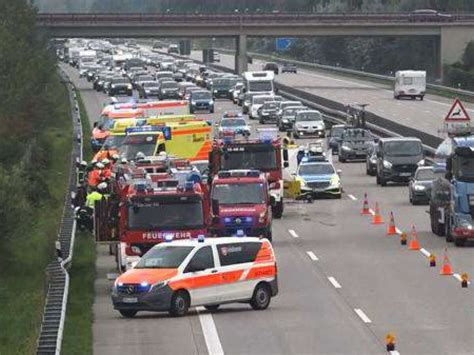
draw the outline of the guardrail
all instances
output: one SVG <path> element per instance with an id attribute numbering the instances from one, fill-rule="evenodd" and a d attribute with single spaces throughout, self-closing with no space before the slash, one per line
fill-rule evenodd
<path id="1" fill-rule="evenodd" d="M 76 187 L 76 162 L 82 160 L 82 146 L 83 148 L 81 117 L 74 87 L 65 74 L 61 73 L 63 82 L 68 83 L 69 99 L 71 103 L 71 115 L 73 122 L 74 139 L 75 143 L 72 150 L 68 189 L 65 200 L 58 238 L 56 244 L 57 259 L 51 262 L 47 268 L 47 273 L 48 287 L 45 303 L 41 328 L 37 344 L 37 354 L 60 354 L 65 321 L 69 287 L 69 276 L 67 269 L 70 265 L 72 261 L 74 247 L 76 228 L 76 221 L 70 193 L 74 191 Z"/>
<path id="2" fill-rule="evenodd" d="M 286 63 L 294 64 L 302 68 L 314 69 L 321 70 L 338 74 L 343 74 L 365 78 L 372 79 L 390 84 L 392 85 L 395 80 L 395 77 L 371 73 L 364 72 L 356 70 L 337 67 L 319 64 L 299 61 L 290 59 L 286 59 L 276 56 L 253 52 L 246 52 L 251 56 L 259 59 L 276 62 L 281 64 Z M 426 86 L 429 91 L 436 92 L 444 92 L 464 98 L 470 101 L 474 101 L 474 92 L 445 86 L 428 83 Z M 235 55 L 235 50 L 216 48 L 216 50 L 225 53 Z"/>

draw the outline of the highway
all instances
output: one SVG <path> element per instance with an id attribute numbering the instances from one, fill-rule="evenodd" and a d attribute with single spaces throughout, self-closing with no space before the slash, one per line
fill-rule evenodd
<path id="1" fill-rule="evenodd" d="M 445 246 L 455 272 L 474 275 L 474 245 L 459 249 L 431 234 L 426 206 L 409 205 L 407 187 L 395 185 L 382 188 L 376 185 L 375 178 L 365 175 L 365 164 L 357 163 L 335 164 L 342 170 L 342 179 L 345 192 L 341 200 L 317 200 L 312 204 L 288 201 L 282 220 L 273 220 L 274 243 L 278 264 L 280 292 L 267 311 L 255 312 L 247 305 L 228 305 L 214 313 L 193 311 L 185 318 L 170 318 L 167 314 L 141 313 L 134 319 L 124 319 L 112 307 L 110 296 L 111 282 L 106 275 L 114 272 L 114 258 L 108 255 L 108 247 L 98 246 L 97 275 L 95 294 L 93 336 L 95 354 L 137 353 L 214 354 L 383 354 L 385 350 L 384 337 L 390 331 L 396 335 L 398 351 L 402 354 L 472 354 L 474 347 L 474 307 L 473 286 L 463 290 L 455 277 L 438 275 Z M 398 120 L 405 119 L 411 126 L 435 130 L 449 108 L 450 100 L 432 97 L 422 102 L 394 102 L 390 93 L 378 88 L 378 84 L 362 84 L 350 78 L 340 82 L 324 74 L 300 72 L 300 74 L 283 74 L 276 79 L 286 84 L 311 90 L 333 99 L 351 102 L 372 99 L 370 110 L 381 115 L 389 115 Z M 364 193 L 368 193 L 371 207 L 377 200 L 380 204 L 384 221 L 393 210 L 398 229 L 408 231 L 415 224 L 422 249 L 437 256 L 438 266 L 430 269 L 427 257 L 420 251 L 410 251 L 399 243 L 398 236 L 385 237 L 386 225 L 372 226 L 368 217 L 359 215 Z M 84 79 L 79 79 L 76 69 L 64 66 L 81 94 L 91 121 L 98 116 L 107 97 L 94 91 Z M 227 101 L 219 101 L 214 115 L 204 115 L 215 119 L 226 110 L 239 108 Z M 226 65 L 231 56 L 221 55 L 222 64 Z M 258 61 L 251 69 L 261 69 Z M 294 156 L 289 171 L 295 168 Z"/>
<path id="2" fill-rule="evenodd" d="M 276 82 L 328 99 L 345 104 L 369 104 L 367 111 L 396 122 L 431 134 L 435 136 L 440 136 L 438 131 L 443 125 L 443 121 L 451 106 L 452 99 L 431 95 L 426 95 L 424 101 L 414 101 L 407 99 L 397 100 L 393 99 L 393 88 L 383 84 L 360 80 L 323 72 L 298 68 L 298 74 L 288 73 L 276 75 Z M 234 69 L 234 56 L 227 54 L 220 53 L 221 62 L 215 64 Z M 249 64 L 248 70 L 262 70 L 265 61 L 254 59 L 253 64 Z M 202 61 L 202 51 L 192 51 L 191 58 Z M 464 104 L 470 115 L 474 118 L 474 104 Z"/>

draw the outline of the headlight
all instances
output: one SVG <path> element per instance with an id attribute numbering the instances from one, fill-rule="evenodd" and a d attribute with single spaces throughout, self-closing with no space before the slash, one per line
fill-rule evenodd
<path id="1" fill-rule="evenodd" d="M 214 103 L 213 99 L 212 101 L 211 99 L 209 102 L 210 105 L 213 105 Z"/>
<path id="2" fill-rule="evenodd" d="M 414 188 L 415 191 L 423 191 L 427 188 L 425 186 L 421 185 L 415 185 Z"/>
<path id="3" fill-rule="evenodd" d="M 259 218 L 259 223 L 264 223 L 266 218 L 266 211 L 264 211 L 260 213 Z"/>
<path id="4" fill-rule="evenodd" d="M 351 148 L 347 145 L 343 144 L 341 147 L 342 150 L 346 151 L 350 151 L 353 149 Z"/>
<path id="5" fill-rule="evenodd" d="M 128 83 L 127 88 L 131 90 L 133 88 L 131 84 L 129 84 Z"/>
<path id="6" fill-rule="evenodd" d="M 145 93 L 150 93 L 152 91 L 148 89 L 147 90 L 146 88 Z"/>
<path id="7" fill-rule="evenodd" d="M 458 219 L 458 226 L 461 228 L 471 230 L 473 229 L 472 220 L 469 216 L 459 216 Z"/>
<path id="8" fill-rule="evenodd" d="M 213 90 L 214 93 L 217 93 L 219 91 L 217 90 Z"/>
<path id="9" fill-rule="evenodd" d="M 383 167 L 386 169 L 391 169 L 392 167 L 392 163 L 386 160 L 383 160 Z"/>
<path id="10" fill-rule="evenodd" d="M 196 105 L 196 102 L 195 101 L 191 101 L 191 105 Z"/>
<path id="11" fill-rule="evenodd" d="M 330 188 L 339 188 L 340 186 L 340 179 L 338 175 L 336 174 L 335 174 L 331 177 L 330 184 Z"/>
<path id="12" fill-rule="evenodd" d="M 424 166 L 425 164 L 425 160 L 424 159 L 420 160 L 417 164 L 419 166 Z"/>
<path id="13" fill-rule="evenodd" d="M 286 118 L 282 118 L 282 122 L 285 123 L 289 123 L 289 120 Z"/>
<path id="14" fill-rule="evenodd" d="M 115 84 L 112 84 L 111 87 L 114 88 L 116 87 Z"/>

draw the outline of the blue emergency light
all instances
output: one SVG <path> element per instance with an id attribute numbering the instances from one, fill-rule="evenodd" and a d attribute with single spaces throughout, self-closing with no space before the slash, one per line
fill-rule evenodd
<path id="1" fill-rule="evenodd" d="M 185 184 L 185 190 L 188 191 L 192 191 L 194 186 L 194 183 L 191 181 L 186 181 Z"/>
<path id="2" fill-rule="evenodd" d="M 173 240 L 173 234 L 168 234 L 170 233 L 166 234 L 165 234 L 164 238 L 165 242 L 172 242 Z"/>
<path id="3" fill-rule="evenodd" d="M 240 229 L 236 231 L 236 237 L 245 237 L 245 234 L 243 230 Z"/>
<path id="4" fill-rule="evenodd" d="M 198 242 L 203 243 L 205 240 L 205 236 L 203 234 L 199 234 L 201 235 L 198 235 Z"/>

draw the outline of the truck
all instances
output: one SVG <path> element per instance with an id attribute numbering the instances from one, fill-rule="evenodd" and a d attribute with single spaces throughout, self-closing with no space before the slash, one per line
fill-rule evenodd
<path id="1" fill-rule="evenodd" d="M 207 226 L 206 222 L 209 218 L 209 205 L 207 187 L 201 183 L 199 174 L 191 168 L 183 167 L 187 163 L 180 160 L 161 159 L 157 158 L 129 164 L 115 171 L 117 178 L 110 183 L 112 191 L 110 196 L 96 203 L 94 211 L 94 233 L 97 241 L 111 243 L 111 253 L 115 255 L 118 270 L 122 272 L 132 268 L 148 250 L 158 243 L 174 240 L 185 239 L 193 239 L 202 236 L 207 237 Z"/>
<path id="2" fill-rule="evenodd" d="M 283 168 L 289 167 L 288 156 L 288 150 L 282 147 L 282 144 L 276 128 L 258 128 L 256 138 L 243 137 L 239 139 L 231 136 L 227 136 L 221 139 L 214 139 L 211 150 L 209 154 L 209 176 L 211 179 L 215 176 L 222 170 L 228 170 L 245 169 L 258 170 L 265 174 L 269 185 L 269 191 L 273 201 L 272 208 L 272 214 L 274 218 L 281 218 L 284 210 L 283 193 L 283 181 L 282 174 Z"/>
<path id="3" fill-rule="evenodd" d="M 267 239 L 272 240 L 272 219 L 271 208 L 273 197 L 269 195 L 269 189 L 267 180 L 261 172 L 257 170 L 224 170 L 219 172 L 213 179 L 211 183 L 210 194 L 211 208 L 210 219 L 210 235 L 215 237 L 230 236 L 236 236 L 239 230 L 243 232 L 246 236 L 254 236 Z"/>
<path id="4" fill-rule="evenodd" d="M 432 187 L 429 212 L 432 232 L 437 235 L 446 237 L 447 242 L 454 242 L 456 246 L 463 246 L 469 238 L 474 240 L 474 136 L 466 137 L 455 137 L 450 140 L 452 145 L 451 154 L 447 157 L 445 167 L 441 164 L 437 164 L 434 168 L 436 172 L 445 174 L 433 182 Z"/>

